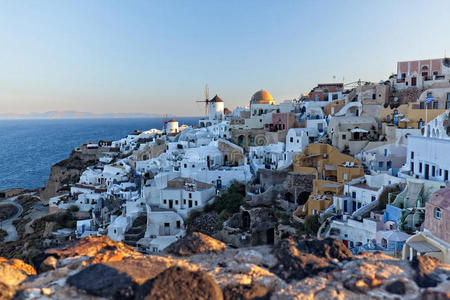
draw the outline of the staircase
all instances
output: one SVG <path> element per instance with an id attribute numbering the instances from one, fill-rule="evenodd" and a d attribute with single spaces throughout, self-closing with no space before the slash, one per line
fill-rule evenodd
<path id="1" fill-rule="evenodd" d="M 142 238 L 144 237 L 147 226 L 147 216 L 148 215 L 144 214 L 138 217 L 134 220 L 133 224 L 130 229 L 126 231 L 124 238 L 124 242 L 132 246 L 136 246 L 138 241 Z"/>

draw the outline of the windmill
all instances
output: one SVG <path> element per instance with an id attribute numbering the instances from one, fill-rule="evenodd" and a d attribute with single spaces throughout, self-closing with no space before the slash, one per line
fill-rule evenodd
<path id="1" fill-rule="evenodd" d="M 205 103 L 205 115 L 208 116 L 209 114 L 209 102 L 210 104 L 209 95 L 209 89 L 207 83 L 205 86 L 205 100 L 195 101 L 201 103 Z"/>

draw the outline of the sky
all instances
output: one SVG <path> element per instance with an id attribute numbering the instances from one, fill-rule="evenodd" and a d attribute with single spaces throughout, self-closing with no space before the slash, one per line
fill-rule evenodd
<path id="1" fill-rule="evenodd" d="M 98 113 L 125 112 L 140 112 L 186 116 L 198 116 L 204 113 L 202 104 L 195 101 L 204 99 L 204 85 L 208 84 L 211 95 L 218 94 L 229 108 L 247 105 L 253 93 L 261 89 L 269 91 L 277 102 L 295 98 L 310 91 L 318 82 L 352 82 L 357 80 L 374 81 L 384 80 L 396 70 L 396 61 L 444 57 L 444 50 L 450 55 L 449 19 L 450 1 L 385 0 L 370 1 L 261 1 L 200 1 L 182 0 L 138 1 L 90 0 L 64 1 L 28 0 L 14 1 L 0 0 L 0 113 L 25 113 L 58 110 L 73 110 Z"/>

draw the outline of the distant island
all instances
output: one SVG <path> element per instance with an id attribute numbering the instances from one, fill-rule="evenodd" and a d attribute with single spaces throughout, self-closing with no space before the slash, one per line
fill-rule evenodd
<path id="1" fill-rule="evenodd" d="M 148 113 L 92 113 L 88 112 L 68 111 L 47 111 L 49 112 L 37 113 L 0 113 L 0 120 L 3 119 L 83 119 L 106 118 L 154 118 L 161 117 L 161 115 Z"/>

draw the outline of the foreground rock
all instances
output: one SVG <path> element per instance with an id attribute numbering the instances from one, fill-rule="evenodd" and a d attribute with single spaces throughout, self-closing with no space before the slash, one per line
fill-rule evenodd
<path id="1" fill-rule="evenodd" d="M 130 246 L 123 243 L 114 241 L 105 236 L 97 237 L 91 236 L 84 239 L 70 243 L 60 248 L 46 250 L 44 253 L 34 258 L 34 264 L 39 266 L 40 271 L 55 269 L 57 264 L 54 259 L 48 257 L 53 257 L 59 260 L 66 261 L 71 258 L 73 262 L 78 262 L 83 261 L 83 265 L 112 261 L 120 261 L 126 257 L 135 256 L 142 256 L 142 254 Z"/>
<path id="2" fill-rule="evenodd" d="M 222 300 L 223 296 L 221 289 L 213 278 L 209 275 L 201 271 L 190 271 L 186 269 L 178 267 L 172 267 L 163 272 L 153 279 L 150 280 L 143 284 L 140 288 L 136 299 L 144 299 L 148 300 L 155 299 L 181 299 L 190 300 L 199 299 Z"/>
<path id="3" fill-rule="evenodd" d="M 11 299 L 14 295 L 18 299 L 95 299 L 99 297 L 110 299 L 326 299 L 448 299 L 450 287 L 450 265 L 445 265 L 434 259 L 424 257 L 413 264 L 378 253 L 352 256 L 341 243 L 332 239 L 317 239 L 295 238 L 286 239 L 274 246 L 260 246 L 236 249 L 226 247 L 210 237 L 196 234 L 184 237 L 171 251 L 178 255 L 144 255 L 121 243 L 112 241 L 104 237 L 92 237 L 74 242 L 62 248 L 49 250 L 44 253 L 46 257 L 39 274 L 32 276 L 23 270 L 18 270 L 10 266 L 19 264 L 7 261 L 9 266 L 1 277 L 9 278 L 8 284 L 0 282 L 0 299 Z M 199 249 L 193 248 L 198 242 Z"/>
<path id="4" fill-rule="evenodd" d="M 8 260 L 0 256 L 0 299 L 9 299 L 13 297 L 15 293 L 17 286 L 27 279 L 28 276 L 36 275 L 35 269 L 31 266 L 18 259 L 14 259 Z"/>
<path id="5" fill-rule="evenodd" d="M 279 262 L 272 270 L 283 279 L 288 281 L 294 279 L 300 280 L 311 276 L 316 275 L 320 272 L 328 272 L 338 268 L 336 262 L 349 259 L 353 256 L 342 242 L 329 238 L 321 240 L 316 239 L 294 238 L 289 238 L 281 241 L 274 249 L 275 255 Z"/>
<path id="6" fill-rule="evenodd" d="M 167 248 L 166 252 L 172 254 L 180 256 L 184 256 L 202 253 L 206 253 L 214 251 L 220 251 L 226 248 L 226 245 L 222 242 L 215 239 L 207 235 L 198 232 L 194 232 L 187 235 L 183 238 L 174 243 Z"/>

